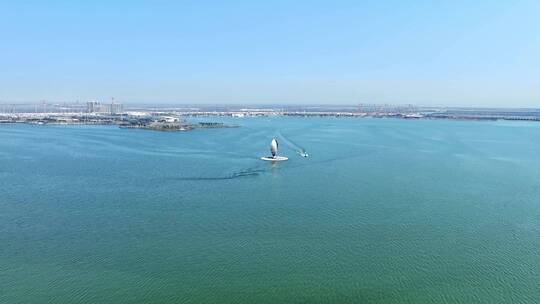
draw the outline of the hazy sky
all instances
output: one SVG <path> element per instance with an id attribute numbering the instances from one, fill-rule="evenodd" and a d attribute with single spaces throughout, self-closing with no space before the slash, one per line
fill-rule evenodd
<path id="1" fill-rule="evenodd" d="M 315 1 L 311 0 L 279 1 L 18 1 L 0 0 L 0 102 L 49 100 L 64 101 L 115 98 L 125 102 L 239 103 L 322 103 L 331 104 L 378 103 L 409 103 L 430 105 L 540 106 L 540 1 Z"/>

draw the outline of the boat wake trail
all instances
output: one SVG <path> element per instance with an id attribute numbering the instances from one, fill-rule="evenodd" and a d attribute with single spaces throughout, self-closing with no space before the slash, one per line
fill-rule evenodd
<path id="1" fill-rule="evenodd" d="M 279 137 L 283 139 L 283 142 L 292 149 L 299 155 L 303 157 L 308 157 L 308 154 L 306 150 L 301 146 L 297 144 L 286 136 L 280 131 L 277 132 L 277 133 Z"/>
<path id="2" fill-rule="evenodd" d="M 202 181 L 225 180 L 229 180 L 238 178 L 249 177 L 254 177 L 259 175 L 264 172 L 264 170 L 258 169 L 248 169 L 239 171 L 226 175 L 222 176 L 195 177 L 180 177 L 170 178 L 175 180 L 190 181 Z"/>

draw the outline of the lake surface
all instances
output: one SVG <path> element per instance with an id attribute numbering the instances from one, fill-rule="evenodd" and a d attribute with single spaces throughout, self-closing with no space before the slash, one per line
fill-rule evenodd
<path id="1" fill-rule="evenodd" d="M 240 124 L 242 128 L 199 130 L 173 133 L 121 129 L 110 126 L 58 126 L 0 125 L 0 303 L 529 303 L 540 302 L 540 123 L 324 118 L 250 118 L 220 120 Z M 291 160 L 273 165 L 258 158 L 269 154 L 269 142 L 274 135 L 280 140 L 280 153 Z M 297 150 L 304 148 L 310 157 L 299 157 Z"/>

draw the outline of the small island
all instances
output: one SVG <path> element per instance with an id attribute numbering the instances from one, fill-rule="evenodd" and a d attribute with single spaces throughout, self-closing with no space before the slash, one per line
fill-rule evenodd
<path id="1" fill-rule="evenodd" d="M 145 112 L 125 113 L 84 113 L 79 113 L 0 113 L 0 123 L 20 123 L 38 125 L 116 125 L 123 128 L 145 129 L 159 131 L 187 131 L 197 129 L 236 128 L 240 126 L 235 124 L 228 124 L 217 122 L 189 122 L 179 115 L 172 113 L 151 113 Z"/>
<path id="2" fill-rule="evenodd" d="M 235 128 L 240 127 L 237 125 L 231 125 L 222 123 L 212 122 L 207 122 L 189 123 L 182 121 L 166 122 L 168 121 L 160 121 L 142 122 L 139 120 L 132 122 L 123 123 L 118 126 L 121 128 L 136 128 L 153 130 L 158 131 L 187 131 L 195 129 L 225 128 Z"/>

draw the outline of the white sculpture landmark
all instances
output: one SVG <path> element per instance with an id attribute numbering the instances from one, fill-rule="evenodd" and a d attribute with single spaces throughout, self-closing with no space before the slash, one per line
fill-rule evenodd
<path id="1" fill-rule="evenodd" d="M 288 158 L 283 156 L 279 156 L 277 155 L 278 149 L 278 142 L 276 138 L 273 138 L 271 143 L 271 147 L 270 148 L 272 156 L 261 157 L 262 160 L 269 161 L 283 161 L 288 160 Z"/>

